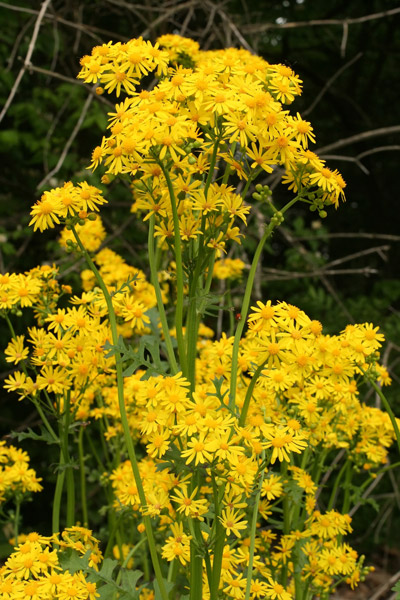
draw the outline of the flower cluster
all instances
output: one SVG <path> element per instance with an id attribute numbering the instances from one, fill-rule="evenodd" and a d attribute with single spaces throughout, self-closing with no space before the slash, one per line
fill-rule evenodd
<path id="1" fill-rule="evenodd" d="M 98 596 L 96 583 L 90 581 L 82 570 L 72 572 L 62 567 L 63 552 L 67 549 L 76 550 L 81 556 L 90 551 L 89 565 L 96 569 L 102 558 L 98 544 L 98 540 L 94 538 L 91 531 L 81 527 L 72 527 L 62 532 L 61 536 L 55 535 L 46 537 L 33 532 L 25 536 L 21 536 L 21 541 L 0 570 L 0 595 L 3 600 L 16 600 L 28 598 L 32 600 L 72 600 L 78 598 L 82 600 L 96 600 Z"/>
<path id="2" fill-rule="evenodd" d="M 339 335 L 325 335 L 321 324 L 290 303 L 257 300 L 251 307 L 251 289 L 263 245 L 294 202 L 302 201 L 325 217 L 324 207 L 344 200 L 344 180 L 307 147 L 316 140 L 310 123 L 286 108 L 301 92 L 301 79 L 286 65 L 274 65 L 244 50 L 202 51 L 195 41 L 167 34 L 154 45 L 142 39 L 100 45 L 81 60 L 80 79 L 97 86 L 97 91 L 126 96 L 109 115 L 108 132 L 93 152 L 90 168 L 105 167 L 104 184 L 115 176 L 131 177 L 132 212 L 149 224 L 150 284 L 143 273 L 105 245 L 106 233 L 97 211 L 106 202 L 100 190 L 86 183 L 69 183 L 45 193 L 32 209 L 31 226 L 42 231 L 63 223 L 60 244 L 69 251 L 78 250 L 89 266 L 81 272 L 82 293 L 73 296 L 70 287 L 59 285 L 56 267 L 38 267 L 26 273 L 0 275 L 0 309 L 13 334 L 4 357 L 19 368 L 5 380 L 5 389 L 31 401 L 58 421 L 62 463 L 66 468 L 67 520 L 72 521 L 74 481 L 69 454 L 70 442 L 79 435 L 79 461 L 83 519 L 86 524 L 84 433 L 76 434 L 70 420 L 84 420 L 87 429 L 101 435 L 100 444 L 87 435 L 98 469 L 90 476 L 107 489 L 107 510 L 113 523 L 107 547 L 129 570 L 137 559 L 132 556 L 146 536 L 157 582 L 153 593 L 167 600 L 162 580 L 169 562 L 168 583 L 174 581 L 173 595 L 180 597 L 190 581 L 191 599 L 258 600 L 287 600 L 328 595 L 340 579 L 354 587 L 368 572 L 359 556 L 342 538 L 351 531 L 350 503 L 358 497 L 351 477 L 372 479 L 386 460 L 394 436 L 395 417 L 362 401 L 360 391 L 362 380 L 390 384 L 389 372 L 378 361 L 384 337 L 371 323 L 348 325 Z M 58 556 L 68 550 L 89 556 L 89 566 L 95 575 L 102 557 L 91 531 L 75 526 L 49 539 L 31 534 L 17 548 L 0 571 L 0 585 L 6 600 L 25 597 L 93 600 L 98 597 L 96 584 L 81 571 L 70 572 Z M 234 321 L 231 282 L 240 279 L 248 265 L 237 255 L 252 207 L 246 201 L 250 193 L 268 219 L 251 263 L 240 312 Z M 274 172 L 297 196 L 278 210 L 269 188 L 255 180 Z M 9 316 L 31 306 L 37 323 L 23 335 L 15 335 Z M 152 597 L 150 569 L 145 558 L 142 599 Z M 230 316 L 232 336 L 221 332 L 227 303 Z M 330 476 L 336 477 L 331 494 L 321 487 Z M 209 325 L 216 306 L 220 317 L 215 332 Z M 63 487 L 65 473 L 60 471 L 55 492 Z M 58 437 L 48 420 L 43 420 L 55 442 Z M 343 502 L 342 514 L 335 509 L 338 496 Z M 107 582 L 113 584 L 106 564 Z"/>
<path id="3" fill-rule="evenodd" d="M 6 501 L 11 497 L 15 497 L 18 494 L 25 494 L 31 492 L 37 492 L 42 490 L 41 483 L 42 479 L 37 477 L 35 470 L 29 467 L 30 458 L 26 452 L 11 445 L 6 445 L 5 441 L 0 441 L 0 504 Z"/>
<path id="4" fill-rule="evenodd" d="M 64 294 L 56 279 L 57 270 L 52 268 L 38 268 L 24 274 L 7 276 L 9 290 L 18 283 L 20 289 L 28 289 L 29 293 L 23 296 L 25 306 L 34 307 L 39 326 L 28 328 L 28 335 L 17 335 L 11 340 L 5 350 L 6 361 L 23 367 L 6 378 L 4 387 L 11 392 L 16 392 L 20 398 L 36 397 L 42 393 L 55 395 L 56 400 L 52 408 L 61 415 L 66 399 L 70 404 L 72 413 L 78 419 L 85 419 L 88 414 L 88 407 L 95 397 L 96 391 L 106 384 L 109 379 L 114 383 L 113 359 L 105 355 L 104 344 L 111 339 L 106 307 L 102 293 L 98 288 L 93 288 L 93 280 L 85 278 L 86 272 L 82 272 L 83 287 L 87 290 L 79 296 L 71 296 L 67 308 L 59 308 L 56 301 Z M 146 280 L 144 273 L 128 265 L 121 257 L 107 249 L 102 249 L 95 257 L 99 270 L 114 296 L 115 310 L 120 317 L 120 331 L 126 338 L 142 333 L 149 320 L 146 312 L 155 305 L 154 289 Z M 21 306 L 20 302 L 7 307 Z M 118 290 L 124 284 L 123 292 Z M 17 297 L 15 291 L 11 298 Z"/>
<path id="5" fill-rule="evenodd" d="M 129 460 L 121 465 L 110 475 L 118 505 L 130 508 L 139 520 L 145 513 L 154 518 L 162 531 L 167 525 L 171 533 L 163 547 L 163 556 L 170 561 L 177 558 L 183 566 L 188 561 L 191 532 L 186 530 L 184 517 L 213 525 L 212 512 L 215 501 L 213 485 L 225 492 L 221 500 L 220 520 L 227 537 L 226 551 L 232 559 L 222 571 L 221 589 L 230 599 L 244 597 L 228 582 L 243 580 L 247 561 L 246 536 L 249 526 L 249 506 L 262 471 L 261 499 L 259 507 L 260 529 L 256 538 L 258 581 L 267 596 L 268 581 L 285 571 L 294 574 L 294 562 L 299 551 L 305 555 L 301 575 L 305 581 L 312 575 L 311 588 L 329 590 L 337 576 L 345 576 L 354 586 L 363 572 L 362 561 L 348 544 L 340 543 L 341 536 L 350 531 L 350 518 L 335 511 L 322 514 L 315 508 L 317 486 L 305 469 L 319 452 L 334 452 L 345 449 L 349 461 L 358 469 L 376 468 L 387 460 L 387 450 L 395 437 L 388 415 L 360 402 L 356 379 L 360 373 L 359 366 L 367 369 L 384 337 L 370 324 L 350 326 L 338 336 L 324 336 L 320 322 L 311 320 L 300 308 L 282 302 L 276 305 L 258 302 L 249 316 L 249 330 L 241 345 L 237 386 L 237 413 L 232 415 L 227 406 L 233 339 L 224 336 L 219 340 L 199 339 L 196 390 L 191 396 L 188 383 L 181 375 L 143 379 L 143 370 L 125 379 L 129 421 L 133 435 L 145 445 L 148 457 L 139 463 L 148 505 L 143 513 Z M 301 531 L 274 532 L 273 517 L 287 495 L 303 505 L 301 519 L 304 525 Z M 116 394 L 109 390 L 103 409 L 96 409 L 96 418 L 102 413 L 107 416 L 112 437 L 120 429 Z M 204 476 L 194 490 L 190 483 L 190 472 L 197 467 L 204 469 Z M 299 468 L 295 457 L 307 450 Z M 163 470 L 157 473 L 157 464 L 164 464 Z"/>
<path id="6" fill-rule="evenodd" d="M 41 231 L 52 228 L 68 218 L 77 217 L 83 222 L 90 212 L 99 210 L 99 207 L 107 202 L 102 196 L 101 190 L 84 182 L 74 186 L 71 182 L 67 182 L 61 187 L 44 192 L 40 200 L 35 203 L 31 211 L 32 218 L 29 224 L 33 226 L 35 232 L 38 228 Z"/>

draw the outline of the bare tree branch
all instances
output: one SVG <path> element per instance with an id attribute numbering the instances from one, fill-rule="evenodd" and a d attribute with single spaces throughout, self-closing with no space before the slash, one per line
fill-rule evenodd
<path id="1" fill-rule="evenodd" d="M 312 103 L 306 110 L 301 113 L 303 117 L 311 113 L 315 107 L 320 101 L 336 79 L 348 68 L 362 57 L 363 53 L 359 52 L 351 59 L 342 66 L 326 83 L 322 89 L 317 95 Z"/>
<path id="2" fill-rule="evenodd" d="M 40 27 L 47 9 L 51 1 L 52 0 L 44 0 L 35 23 L 34 30 L 32 36 L 24 62 L 22 68 L 18 74 L 13 86 L 8 97 L 4 107 L 0 114 L 0 122 L 2 121 L 17 92 L 19 86 L 23 76 L 26 70 L 29 66 L 39 32 Z"/>
<path id="3" fill-rule="evenodd" d="M 367 131 L 354 135 L 350 137 L 339 140 L 333 143 L 318 149 L 318 154 L 326 153 L 331 150 L 343 147 L 369 139 L 375 137 L 387 135 L 400 132 L 400 125 L 395 125 L 393 126 L 385 127 Z"/>
<path id="4" fill-rule="evenodd" d="M 88 110 L 93 99 L 93 95 L 88 95 L 88 96 L 80 114 L 79 118 L 64 148 L 56 165 L 42 180 L 38 185 L 37 188 L 43 187 L 60 169 L 63 164 L 65 159 L 72 144 L 75 139 L 86 116 Z"/>
<path id="5" fill-rule="evenodd" d="M 129 38 L 122 36 L 116 32 L 111 32 L 107 30 L 93 26 L 92 25 L 75 23 L 72 21 L 67 20 L 55 14 L 47 14 L 44 15 L 44 19 L 56 21 L 69 27 L 82 30 L 83 32 L 101 42 L 101 40 L 98 36 L 94 35 L 96 33 L 103 34 L 118 40 L 125 41 L 129 41 Z M 37 10 L 24 7 L 14 6 L 0 1 L 0 7 L 7 8 L 7 9 L 34 15 L 40 13 Z"/>
<path id="6" fill-rule="evenodd" d="M 269 23 L 251 24 L 243 27 L 242 31 L 248 34 L 261 33 L 273 29 L 289 29 L 306 27 L 325 26 L 329 26 L 336 25 L 340 26 L 357 24 L 362 23 L 395 15 L 400 13 L 400 8 L 396 8 L 371 14 L 360 17 L 341 19 L 336 19 L 316 20 L 292 22 L 280 23 Z"/>

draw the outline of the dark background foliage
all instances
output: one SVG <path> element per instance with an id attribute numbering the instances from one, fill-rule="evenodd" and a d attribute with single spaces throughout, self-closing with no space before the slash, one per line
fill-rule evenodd
<path id="1" fill-rule="evenodd" d="M 265 252 L 256 287 L 258 297 L 290 301 L 324 323 L 326 332 L 338 332 L 349 322 L 371 322 L 382 327 L 388 340 L 382 356 L 398 390 L 400 367 L 400 284 L 398 267 L 400 260 L 400 218 L 397 206 L 400 122 L 398 65 L 400 58 L 400 10 L 392 0 L 279 0 L 177 0 L 132 2 L 127 0 L 47 0 L 37 39 L 31 44 L 42 3 L 25 0 L 0 3 L 1 38 L 0 107 L 4 107 L 0 133 L 0 271 L 22 271 L 46 261 L 65 261 L 56 251 L 56 233 L 35 236 L 27 226 L 30 208 L 43 191 L 69 180 L 87 179 L 100 187 L 99 176 L 86 171 L 92 149 L 97 145 L 104 129 L 111 102 L 76 80 L 80 58 L 95 45 L 110 41 L 123 41 L 141 35 L 152 41 L 164 33 L 177 33 L 197 39 L 203 49 L 242 46 L 261 55 L 268 61 L 289 64 L 304 82 L 304 92 L 291 108 L 312 121 L 317 137 L 316 151 L 334 168 L 339 168 L 347 182 L 347 203 L 330 212 L 324 221 L 300 207 L 293 212 Z M 112 186 L 105 192 L 111 203 L 102 213 L 114 247 L 138 266 L 144 267 L 141 223 L 125 218 L 131 202 L 128 186 Z M 24 406 L 10 407 L 10 398 L 0 394 L 2 431 L 24 427 L 32 416 Z M 393 513 L 398 497 L 396 482 L 392 482 L 384 509 L 377 513 L 380 533 L 374 541 L 389 540 Z M 258 209 L 249 226 L 246 253 L 258 236 L 261 213 Z M 6 104 L 21 68 L 24 73 L 10 104 Z M 279 202 L 280 192 L 273 177 L 269 181 Z M 392 391 L 392 398 L 399 411 L 400 403 Z M 8 333 L 1 328 L 5 346 Z M 2 362 L 3 379 L 8 367 Z M 69 268 L 69 278 L 78 277 Z"/>

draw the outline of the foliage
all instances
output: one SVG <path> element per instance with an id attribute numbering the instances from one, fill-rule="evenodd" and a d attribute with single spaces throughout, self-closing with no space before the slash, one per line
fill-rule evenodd
<path id="1" fill-rule="evenodd" d="M 52 510 L 52 537 L 30 534 L 20 543 L 20 506 L 27 492 L 40 490 L 35 471 L 18 471 L 23 483 L 21 496 L 12 481 L 16 510 L 4 516 L 13 525 L 16 548 L 0 571 L 0 585 L 11 600 L 23 594 L 33 597 L 167 599 L 170 594 L 192 600 L 226 598 L 328 598 L 338 583 L 345 581 L 354 588 L 371 569 L 343 537 L 352 531 L 349 511 L 367 499 L 371 481 L 396 467 L 388 462 L 388 449 L 395 440 L 400 450 L 400 427 L 381 388 L 391 383 L 390 373 L 379 361 L 384 335 L 371 323 L 348 325 L 338 334 L 324 335 L 322 324 L 291 303 L 257 300 L 252 307 L 251 295 L 263 249 L 277 228 L 285 227 L 286 214 L 295 205 L 305 205 L 322 219 L 344 199 L 344 178 L 307 147 L 316 140 L 311 123 L 287 108 L 301 91 L 302 82 L 289 66 L 270 63 L 242 49 L 204 50 L 192 39 L 166 33 L 154 45 L 142 39 L 99 45 L 81 59 L 79 78 L 96 85 L 96 92 L 127 96 L 109 114 L 109 129 L 92 152 L 91 169 L 106 168 L 100 182 L 107 187 L 116 180 L 128 181 L 133 199 L 131 210 L 148 228 L 149 276 L 102 243 L 107 233 L 98 214 L 107 203 L 102 190 L 88 182 L 69 182 L 45 191 L 32 207 L 30 225 L 41 233 L 63 224 L 59 245 L 87 263 L 80 271 L 82 291 L 75 296 L 71 287 L 60 283 L 58 266 L 46 265 L 0 276 L 2 314 L 12 337 L 4 352 L 6 361 L 18 367 L 5 381 L 7 391 L 33 404 L 47 434 L 15 433 L 15 437 L 44 441 L 59 452 Z M 224 320 L 224 302 L 237 305 L 232 283 L 243 276 L 245 265 L 239 252 L 254 202 L 265 222 L 250 261 L 239 313 Z M 103 558 L 98 541 L 87 527 L 93 516 L 86 486 L 93 481 L 103 489 L 106 542 Z M 277 199 L 269 186 L 257 181 L 277 171 L 288 191 Z M 36 324 L 17 336 L 12 321 L 31 309 Z M 366 383 L 377 393 L 385 411 L 364 401 Z M 322 266 L 314 239 L 309 261 L 316 270 Z M 296 252 L 285 257 L 292 269 L 301 266 Z M 8 486 L 9 468 L 5 467 L 3 480 Z M 304 222 L 297 218 L 294 229 L 301 230 Z M 229 329 L 215 337 L 215 327 Z M 79 514 L 85 527 L 75 525 Z"/>

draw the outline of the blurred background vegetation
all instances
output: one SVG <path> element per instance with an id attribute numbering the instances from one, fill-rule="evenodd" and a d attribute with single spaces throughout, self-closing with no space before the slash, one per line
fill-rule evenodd
<path id="1" fill-rule="evenodd" d="M 326 333 L 337 333 L 349 322 L 372 322 L 381 327 L 388 340 L 381 357 L 393 377 L 393 389 L 388 395 L 400 415 L 398 394 L 400 375 L 400 212 L 397 205 L 400 139 L 400 88 L 398 70 L 400 55 L 400 7 L 392 0 L 276 0 L 177 0 L 133 2 L 129 0 L 16 0 L 0 3 L 2 31 L 0 85 L 0 151 L 2 155 L 0 175 L 0 271 L 23 271 L 40 263 L 57 261 L 67 272 L 65 279 L 78 281 L 78 272 L 57 250 L 56 233 L 35 234 L 27 227 L 30 208 L 43 191 L 69 180 L 78 181 L 85 179 L 102 188 L 99 174 L 86 171 L 91 152 L 101 138 L 112 103 L 75 79 L 79 69 L 79 59 L 95 45 L 141 36 L 152 41 L 164 33 L 176 33 L 196 39 L 203 49 L 242 46 L 270 61 L 288 64 L 304 81 L 304 92 L 291 108 L 312 122 L 318 141 L 313 149 L 342 173 L 347 183 L 347 203 L 322 220 L 302 206 L 296 207 L 266 250 L 254 293 L 260 298 L 292 302 L 323 323 Z M 104 192 L 111 203 L 101 212 L 114 249 L 138 267 L 145 268 L 145 234 L 142 223 L 126 216 L 131 204 L 129 186 L 113 184 Z M 380 507 L 369 506 L 359 512 L 366 550 L 397 542 L 395 512 L 400 506 L 399 482 L 394 477 L 376 488 Z M 16 406 L 0 391 L 1 434 L 33 424 L 29 407 Z M 261 207 L 257 207 L 247 229 L 243 255 L 245 260 L 255 246 L 263 219 Z M 265 178 L 279 202 L 280 189 L 276 175 Z M 2 379 L 8 374 L 7 363 L 1 362 Z M 3 327 L 0 332 L 5 346 L 9 335 Z M 388 561 L 394 549 L 385 551 Z M 19 328 L 23 331 L 25 324 L 21 318 Z"/>

